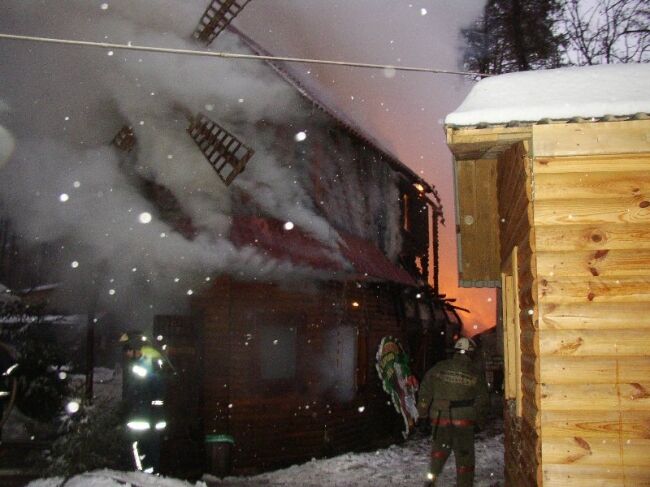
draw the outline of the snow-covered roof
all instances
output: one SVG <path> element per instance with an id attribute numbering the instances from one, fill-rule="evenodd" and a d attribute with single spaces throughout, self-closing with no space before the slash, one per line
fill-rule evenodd
<path id="1" fill-rule="evenodd" d="M 504 124 L 514 122 L 537 122 L 541 120 L 565 120 L 578 117 L 599 119 L 608 116 L 632 116 L 639 113 L 650 113 L 650 64 L 620 64 L 564 68 L 512 73 L 486 78 L 477 83 L 459 107 L 445 118 L 445 124 L 455 126 L 473 126 L 481 124 Z"/>

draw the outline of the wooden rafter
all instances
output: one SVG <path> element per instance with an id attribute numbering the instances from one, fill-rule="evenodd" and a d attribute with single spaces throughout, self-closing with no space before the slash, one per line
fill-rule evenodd
<path id="1" fill-rule="evenodd" d="M 227 186 L 244 170 L 247 163 L 254 154 L 254 150 L 245 145 L 233 135 L 203 114 L 198 114 L 191 122 L 187 130 L 206 158 L 222 180 Z"/>
<path id="2" fill-rule="evenodd" d="M 137 140 L 134 133 L 133 127 L 124 125 L 120 130 L 113 139 L 112 143 L 118 148 L 123 151 L 128 153 L 133 149 L 135 145 Z"/>
<path id="3" fill-rule="evenodd" d="M 232 21 L 251 0 L 211 0 L 196 28 L 193 35 L 196 39 L 208 46 Z"/>

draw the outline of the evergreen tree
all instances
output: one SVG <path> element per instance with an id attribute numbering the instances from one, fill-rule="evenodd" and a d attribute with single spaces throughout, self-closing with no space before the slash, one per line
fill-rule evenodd
<path id="1" fill-rule="evenodd" d="M 464 56 L 465 68 L 478 73 L 497 74 L 560 66 L 560 49 L 562 38 L 556 34 L 554 28 L 561 9 L 561 2 L 557 0 L 488 0 L 481 18 L 471 27 L 461 32 L 467 43 Z"/>

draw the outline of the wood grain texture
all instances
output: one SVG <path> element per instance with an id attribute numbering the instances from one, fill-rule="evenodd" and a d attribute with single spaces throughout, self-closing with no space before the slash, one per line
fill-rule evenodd
<path id="1" fill-rule="evenodd" d="M 536 158 L 555 156 L 567 156 L 605 154 L 640 153 L 650 152 L 650 120 L 636 120 L 638 121 L 586 123 L 536 125 L 532 126 L 533 134 L 533 153 Z"/>

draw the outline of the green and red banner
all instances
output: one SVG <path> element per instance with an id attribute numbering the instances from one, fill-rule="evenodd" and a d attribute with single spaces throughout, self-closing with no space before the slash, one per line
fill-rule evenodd
<path id="1" fill-rule="evenodd" d="M 416 403 L 416 395 L 418 388 L 417 379 L 411 374 L 408 356 L 398 339 L 388 336 L 382 339 L 376 355 L 376 368 L 381 379 L 384 391 L 389 394 L 396 410 L 402 417 L 404 421 L 404 429 L 402 433 L 406 439 L 418 418 Z"/>

